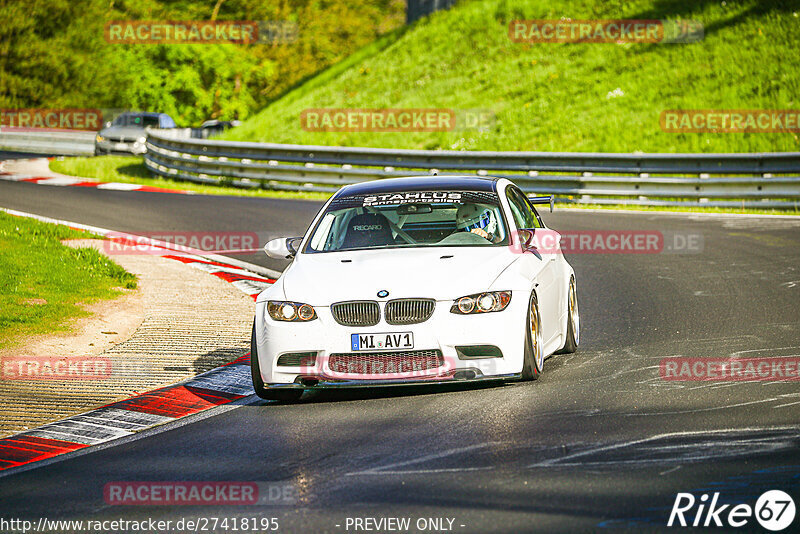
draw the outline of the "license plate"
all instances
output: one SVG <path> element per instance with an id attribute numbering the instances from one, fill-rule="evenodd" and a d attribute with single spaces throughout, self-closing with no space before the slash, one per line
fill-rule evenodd
<path id="1" fill-rule="evenodd" d="M 351 346 L 353 351 L 386 350 L 402 350 L 413 349 L 414 345 L 413 336 L 413 332 L 397 332 L 393 333 L 351 334 Z"/>
<path id="2" fill-rule="evenodd" d="M 116 143 L 115 146 L 115 150 L 127 150 L 128 146 L 126 143 Z"/>

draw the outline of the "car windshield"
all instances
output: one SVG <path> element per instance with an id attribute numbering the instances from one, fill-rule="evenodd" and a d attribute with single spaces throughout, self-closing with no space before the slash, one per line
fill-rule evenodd
<path id="1" fill-rule="evenodd" d="M 415 191 L 411 192 L 393 192 L 375 195 L 346 196 L 334 199 L 316 225 L 305 249 L 306 253 L 343 251 L 342 250 L 451 246 L 500 246 L 508 243 L 508 233 L 497 194 L 492 192 L 458 191 Z"/>
<path id="2" fill-rule="evenodd" d="M 132 115 L 126 114 L 115 118 L 112 124 L 116 126 L 135 126 L 143 128 L 148 127 L 159 127 L 159 118 L 156 116 Z"/>

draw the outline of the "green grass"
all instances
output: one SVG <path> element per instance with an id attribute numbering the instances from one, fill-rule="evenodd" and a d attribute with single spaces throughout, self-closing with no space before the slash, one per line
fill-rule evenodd
<path id="1" fill-rule="evenodd" d="M 659 113 L 666 109 L 797 109 L 800 105 L 800 71 L 797 51 L 800 47 L 800 5 L 790 1 L 566 0 L 557 4 L 546 0 L 469 0 L 424 19 L 406 31 L 390 34 L 377 46 L 364 50 L 278 99 L 239 127 L 224 134 L 223 139 L 286 143 L 428 149 L 635 152 L 731 152 L 792 151 L 800 149 L 798 133 L 666 133 L 660 130 Z M 704 23 L 705 39 L 691 44 L 540 43 L 520 44 L 509 41 L 508 22 L 518 19 L 557 19 L 564 16 L 576 19 L 693 19 Z M 307 108 L 422 108 L 491 109 L 496 115 L 496 123 L 485 131 L 390 133 L 360 132 L 306 132 L 301 128 L 300 113 Z"/>
<path id="2" fill-rule="evenodd" d="M 176 189 L 194 192 L 200 194 L 282 198 L 312 200 L 326 200 L 330 195 L 325 193 L 277 191 L 258 189 L 247 189 L 201 184 L 185 181 L 173 180 L 152 176 L 144 164 L 142 157 L 134 156 L 102 156 L 98 157 L 75 157 L 50 161 L 50 169 L 61 174 L 81 177 L 106 182 L 113 182 L 132 183 L 169 189 Z"/>
<path id="3" fill-rule="evenodd" d="M 74 249 L 61 244 L 60 239 L 91 238 L 96 236 L 60 225 L 45 223 L 0 212 L 0 324 L 0 350 L 21 343 L 27 335 L 70 330 L 70 319 L 89 315 L 78 305 L 91 303 L 101 299 L 112 299 L 124 293 L 119 288 L 133 289 L 137 287 L 137 278 L 93 248 Z"/>

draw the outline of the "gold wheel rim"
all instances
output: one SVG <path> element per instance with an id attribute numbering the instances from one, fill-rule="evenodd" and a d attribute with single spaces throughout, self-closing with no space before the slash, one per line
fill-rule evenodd
<path id="1" fill-rule="evenodd" d="M 534 300 L 531 304 L 530 317 L 531 317 L 530 322 L 531 340 L 534 359 L 537 369 L 541 370 L 542 364 L 540 360 L 540 349 L 539 322 L 537 308 Z"/>
<path id="2" fill-rule="evenodd" d="M 570 319 L 572 322 L 574 342 L 577 344 L 579 337 L 579 314 L 577 305 L 575 284 L 573 279 L 570 283 L 570 288 L 569 293 Z"/>

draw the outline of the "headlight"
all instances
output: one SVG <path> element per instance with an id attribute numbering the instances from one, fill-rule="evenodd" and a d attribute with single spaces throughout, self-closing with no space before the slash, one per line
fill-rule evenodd
<path id="1" fill-rule="evenodd" d="M 144 144 L 146 141 L 146 137 L 142 136 L 137 139 L 137 143 L 142 144 Z"/>
<path id="2" fill-rule="evenodd" d="M 302 303 L 286 301 L 268 301 L 267 306 L 267 310 L 270 317 L 276 321 L 295 322 L 306 322 L 311 321 L 317 318 L 316 312 L 311 305 Z"/>
<path id="3" fill-rule="evenodd" d="M 507 307 L 511 299 L 511 291 L 497 291 L 495 292 L 487 292 L 465 296 L 460 298 L 455 301 L 451 308 L 451 313 L 460 314 L 462 315 L 502 311 Z"/>
<path id="4" fill-rule="evenodd" d="M 104 139 L 100 134 L 96 135 L 96 142 L 100 142 L 104 141 Z"/>

